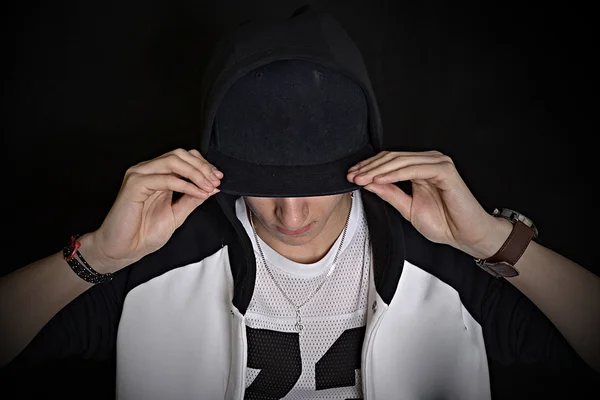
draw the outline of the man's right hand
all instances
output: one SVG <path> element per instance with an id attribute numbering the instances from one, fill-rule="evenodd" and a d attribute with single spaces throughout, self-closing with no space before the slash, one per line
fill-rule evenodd
<path id="1" fill-rule="evenodd" d="M 91 233 L 93 237 L 94 250 L 103 260 L 102 264 L 110 267 L 97 269 L 100 273 L 114 272 L 130 264 L 159 249 L 166 244 L 176 229 L 180 227 L 192 211 L 213 195 L 219 192 L 217 188 L 223 175 L 196 150 L 176 149 L 154 159 L 137 164 L 126 171 L 122 186 L 113 205 L 99 229 Z M 176 202 L 172 202 L 172 196 L 174 191 L 184 194 Z"/>

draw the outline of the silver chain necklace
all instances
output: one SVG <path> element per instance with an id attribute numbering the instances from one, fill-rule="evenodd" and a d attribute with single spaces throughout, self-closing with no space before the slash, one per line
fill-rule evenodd
<path id="1" fill-rule="evenodd" d="M 317 288 L 305 301 L 298 305 L 295 304 L 288 296 L 279 284 L 272 273 L 266 262 L 264 255 L 260 246 L 258 238 L 253 221 L 252 211 L 249 208 L 250 220 L 254 233 L 255 239 L 265 267 L 271 279 L 287 301 L 295 308 L 296 316 L 296 322 L 295 327 L 299 334 L 301 334 L 304 328 L 300 313 L 300 309 L 317 294 L 334 270 L 338 256 L 343 244 L 352 208 L 353 192 L 351 195 L 351 206 L 346 220 L 346 224 L 342 235 L 342 239 L 334 260 L 325 277 L 321 283 Z"/>

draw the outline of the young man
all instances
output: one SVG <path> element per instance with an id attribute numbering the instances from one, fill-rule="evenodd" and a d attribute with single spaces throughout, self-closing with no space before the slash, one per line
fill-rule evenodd
<path id="1" fill-rule="evenodd" d="M 109 357 L 116 353 L 116 389 L 119 399 L 346 399 L 439 398 L 490 399 L 488 361 L 539 361 L 563 367 L 587 364 L 598 370 L 598 277 L 533 241 L 537 232 L 532 222 L 510 209 L 489 216 L 472 196 L 449 158 L 438 152 L 382 152 L 382 130 L 376 100 L 358 50 L 337 23 L 326 14 L 310 11 L 262 26 L 246 25 L 223 40 L 207 70 L 203 94 L 201 151 L 179 149 L 129 169 L 113 207 L 98 231 L 73 239 L 63 251 L 19 270 L 0 281 L 2 301 L 2 362 L 21 365 L 63 356 Z M 411 180 L 412 194 L 404 193 L 395 183 Z M 184 194 L 172 204 L 172 191 Z"/>

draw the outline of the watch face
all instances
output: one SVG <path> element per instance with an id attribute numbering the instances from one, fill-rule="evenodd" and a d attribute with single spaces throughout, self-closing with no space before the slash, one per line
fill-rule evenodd
<path id="1" fill-rule="evenodd" d="M 531 219 L 520 213 L 516 211 L 506 208 L 498 209 L 496 208 L 492 214 L 497 217 L 502 217 L 507 219 L 514 223 L 518 220 L 522 222 L 527 226 L 533 229 L 534 233 L 534 238 L 538 238 L 538 232 L 537 228 Z"/>

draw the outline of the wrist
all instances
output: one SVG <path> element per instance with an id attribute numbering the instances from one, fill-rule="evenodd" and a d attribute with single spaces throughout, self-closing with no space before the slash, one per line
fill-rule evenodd
<path id="1" fill-rule="evenodd" d="M 78 240 L 81 244 L 79 251 L 83 257 L 94 270 L 101 274 L 112 273 L 119 269 L 114 260 L 111 260 L 104 256 L 97 244 L 96 236 L 94 235 L 94 231 L 81 236 Z"/>
<path id="2" fill-rule="evenodd" d="M 496 253 L 506 241 L 512 232 L 513 224 L 505 218 L 495 217 L 489 214 L 487 233 L 481 241 L 476 244 L 470 246 L 462 250 L 476 258 L 483 259 L 487 259 Z"/>

